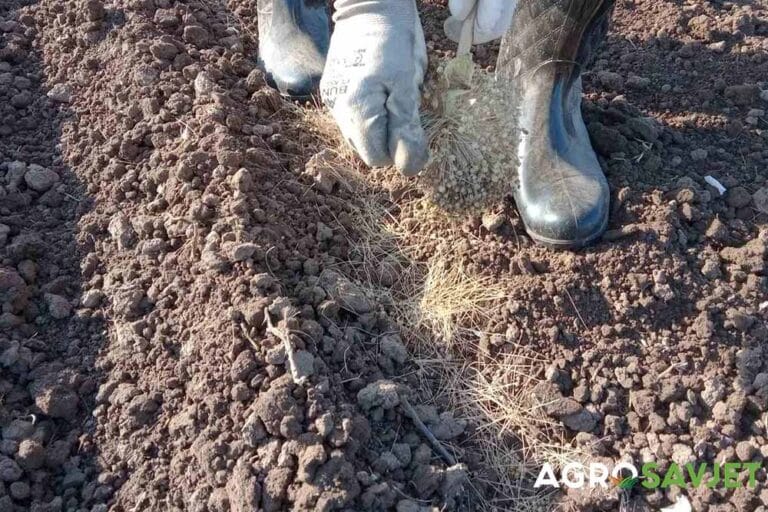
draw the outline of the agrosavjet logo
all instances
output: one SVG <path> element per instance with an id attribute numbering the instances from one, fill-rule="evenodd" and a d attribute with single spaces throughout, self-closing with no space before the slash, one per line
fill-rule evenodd
<path id="1" fill-rule="evenodd" d="M 570 463 L 563 466 L 558 478 L 552 465 L 546 462 L 540 472 L 534 485 L 535 488 L 548 487 L 558 488 L 565 487 L 577 489 L 582 488 L 604 488 L 617 487 L 621 489 L 630 490 L 638 486 L 648 489 L 657 489 L 698 487 L 734 489 L 740 487 L 755 489 L 757 473 L 762 466 L 756 462 L 727 462 L 722 464 L 702 463 L 690 463 L 683 465 L 672 463 L 664 470 L 662 465 L 654 462 L 643 464 L 640 468 L 630 463 L 621 462 L 617 464 L 611 469 L 604 463 L 591 463 L 587 465 L 579 463 Z"/>

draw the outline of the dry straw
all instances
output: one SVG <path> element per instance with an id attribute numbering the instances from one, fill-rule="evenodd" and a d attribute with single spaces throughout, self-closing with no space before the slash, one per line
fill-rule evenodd
<path id="1" fill-rule="evenodd" d="M 457 211 L 449 205 L 458 197 L 473 208 L 506 192 L 510 168 L 500 164 L 512 162 L 509 150 L 497 154 L 479 146 L 468 123 L 466 130 L 452 131 L 451 126 L 461 126 L 463 117 L 434 119 L 428 129 L 434 150 L 444 145 L 468 163 L 500 158 L 496 180 L 473 167 L 460 168 L 453 160 L 442 159 L 447 153 L 438 151 L 420 186 L 433 190 L 428 199 L 401 194 L 395 205 L 383 197 L 388 190 L 413 188 L 413 182 L 399 177 L 394 170 L 382 172 L 363 170 L 337 132 L 329 115 L 321 110 L 307 110 L 302 114 L 318 149 L 329 149 L 339 174 L 353 189 L 358 200 L 352 206 L 356 229 L 349 233 L 352 257 L 338 266 L 381 304 L 401 326 L 418 370 L 421 401 L 448 404 L 457 415 L 471 420 L 474 428 L 469 446 L 451 446 L 449 450 L 460 458 L 467 448 L 480 454 L 482 469 L 472 475 L 470 484 L 479 491 L 471 496 L 480 511 L 551 511 L 552 496 L 531 488 L 536 471 L 545 460 L 557 466 L 583 457 L 563 439 L 561 430 L 539 408 L 530 393 L 547 362 L 528 355 L 523 348 L 499 360 L 465 362 L 465 356 L 476 350 L 476 341 L 491 322 L 491 312 L 505 301 L 512 282 L 468 272 L 448 249 L 464 237 L 459 227 L 444 210 Z M 500 110 L 481 106 L 474 110 L 490 122 L 478 123 L 490 133 Z M 465 189 L 445 186 L 441 193 L 437 185 L 451 181 L 475 184 Z M 425 223 L 440 231 L 430 235 L 413 227 Z M 513 146 L 497 133 L 486 140 Z M 437 235 L 443 242 L 441 251 L 435 248 L 434 239 Z M 472 92 L 456 101 L 472 101 Z M 433 202 L 443 202 L 447 208 L 437 208 Z M 475 83 L 482 87 L 482 76 Z"/>

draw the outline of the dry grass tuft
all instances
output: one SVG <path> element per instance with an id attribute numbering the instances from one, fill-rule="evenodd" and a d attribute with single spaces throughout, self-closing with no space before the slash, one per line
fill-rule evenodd
<path id="1" fill-rule="evenodd" d="M 467 343 L 486 327 L 491 319 L 492 306 L 505 298 L 504 282 L 490 277 L 471 275 L 459 264 L 451 261 L 444 255 L 437 255 L 426 263 L 427 270 L 416 303 L 410 306 L 413 324 L 420 329 L 431 333 L 449 350 L 463 343 Z"/>
<path id="2" fill-rule="evenodd" d="M 330 148 L 334 165 L 346 183 L 350 183 L 359 199 L 353 207 L 356 232 L 348 234 L 352 251 L 350 261 L 340 262 L 348 276 L 384 305 L 400 325 L 413 353 L 425 400 L 450 404 L 456 415 L 469 419 L 475 429 L 467 447 L 450 447 L 460 458 L 466 448 L 480 453 L 483 469 L 473 476 L 472 486 L 493 490 L 490 501 L 479 488 L 473 498 L 484 511 L 544 511 L 552 509 L 553 496 L 533 489 L 531 485 L 544 461 L 559 467 L 570 461 L 582 461 L 586 458 L 563 438 L 560 426 L 547 417 L 533 399 L 532 390 L 547 362 L 520 347 L 498 360 L 465 361 L 465 354 L 474 352 L 478 340 L 491 321 L 491 311 L 505 300 L 511 283 L 505 280 L 471 273 L 452 257 L 456 240 L 462 239 L 460 224 L 426 198 L 400 199 L 393 206 L 388 191 L 413 189 L 414 183 L 391 171 L 381 172 L 363 170 L 361 163 L 341 137 L 327 111 L 309 109 L 300 113 L 317 148 Z M 425 225 L 442 225 L 440 235 L 421 229 Z"/>

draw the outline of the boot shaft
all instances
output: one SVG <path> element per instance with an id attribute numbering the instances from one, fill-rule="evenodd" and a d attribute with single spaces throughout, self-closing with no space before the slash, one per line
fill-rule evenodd
<path id="1" fill-rule="evenodd" d="M 512 80 L 534 73 L 539 66 L 548 62 L 560 62 L 568 64 L 575 68 L 582 68 L 587 65 L 596 48 L 604 39 L 615 0 L 518 0 L 511 27 L 503 39 L 497 65 L 497 76 L 502 79 Z"/>

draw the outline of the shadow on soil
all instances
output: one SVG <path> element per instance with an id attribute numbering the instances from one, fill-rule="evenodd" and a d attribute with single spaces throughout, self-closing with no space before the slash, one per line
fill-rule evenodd
<path id="1" fill-rule="evenodd" d="M 62 123 L 71 115 L 64 106 L 48 98 L 43 85 L 47 80 L 39 58 L 30 45 L 35 22 L 31 14 L 18 15 L 20 8 L 31 4 L 27 2 L 5 2 L 0 9 L 0 273 L 0 422 L 2 433 L 0 456 L 4 470 L 0 487 L 0 511 L 88 509 L 109 499 L 114 483 L 109 477 L 97 483 L 97 465 L 90 437 L 95 394 L 101 380 L 95 361 L 104 344 L 105 321 L 96 310 L 79 307 L 84 280 L 98 278 L 98 263 L 85 255 L 93 250 L 94 238 L 79 230 L 78 221 L 93 207 L 82 184 L 62 159 L 60 150 Z"/>

